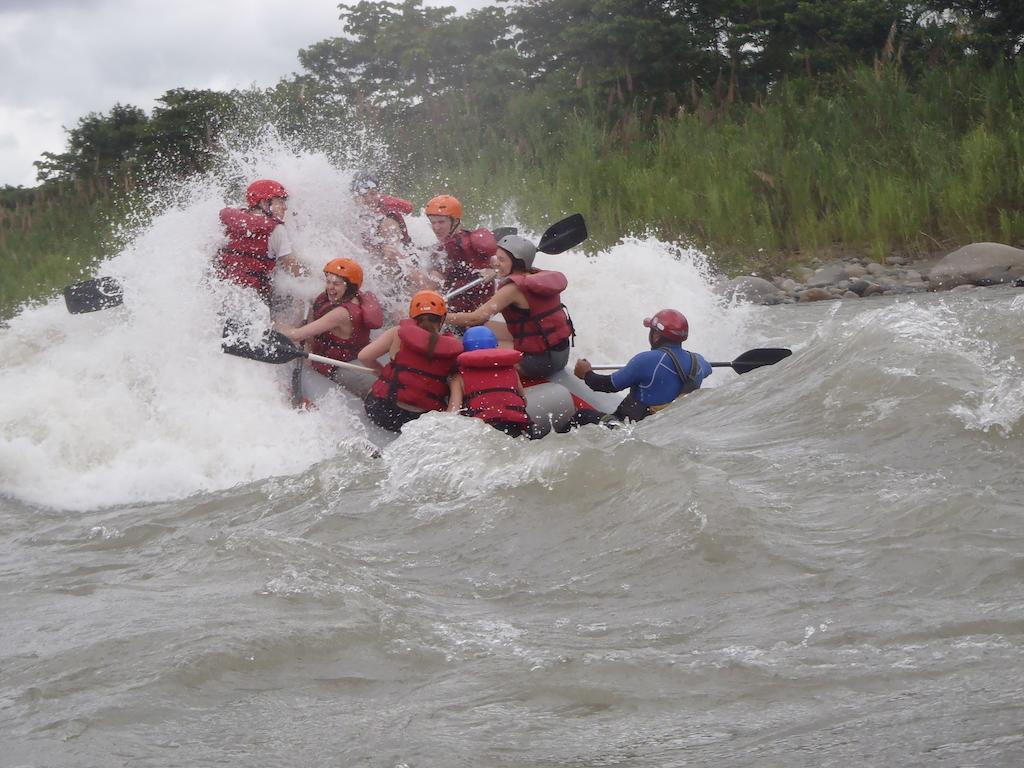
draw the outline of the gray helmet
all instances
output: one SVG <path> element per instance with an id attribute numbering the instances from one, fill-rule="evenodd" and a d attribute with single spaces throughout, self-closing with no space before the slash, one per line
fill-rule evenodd
<path id="1" fill-rule="evenodd" d="M 511 256 L 524 262 L 528 269 L 532 268 L 537 251 L 536 246 L 526 239 L 518 235 L 513 234 L 502 237 L 497 243 L 498 247 L 508 252 Z"/>
<path id="2" fill-rule="evenodd" d="M 374 172 L 365 170 L 355 174 L 350 185 L 351 191 L 355 194 L 362 194 L 379 186 L 379 178 Z"/>

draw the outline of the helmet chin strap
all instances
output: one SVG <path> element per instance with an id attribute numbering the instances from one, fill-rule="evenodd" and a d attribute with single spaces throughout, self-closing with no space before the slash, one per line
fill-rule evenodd
<path id="1" fill-rule="evenodd" d="M 451 237 L 451 236 L 461 223 L 461 219 L 458 219 L 454 217 L 450 217 L 451 223 L 447 237 Z"/>
<path id="2" fill-rule="evenodd" d="M 266 216 L 274 219 L 284 225 L 284 220 L 273 213 L 272 206 L 272 199 L 263 199 L 258 205 L 259 210 Z"/>

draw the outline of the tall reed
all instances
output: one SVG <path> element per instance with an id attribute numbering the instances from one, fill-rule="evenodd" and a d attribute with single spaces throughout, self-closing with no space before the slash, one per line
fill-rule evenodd
<path id="1" fill-rule="evenodd" d="M 120 216 L 116 195 L 104 186 L 80 181 L 65 185 L 52 185 L 30 190 L 3 189 L 3 214 L 0 221 L 0 316 L 7 316 L 22 302 L 52 293 L 57 288 L 87 276 L 108 246 L 112 223 Z"/>
<path id="2" fill-rule="evenodd" d="M 728 111 L 692 109 L 648 120 L 637 110 L 614 122 L 591 110 L 566 115 L 551 136 L 537 138 L 524 131 L 518 144 L 494 136 L 450 159 L 444 169 L 456 194 L 462 193 L 478 207 L 497 212 L 506 201 L 514 201 L 521 219 L 540 228 L 562 213 L 579 210 L 587 216 L 594 246 L 604 246 L 628 235 L 650 233 L 711 248 L 728 271 L 744 271 L 759 263 L 779 268 L 794 260 L 852 251 L 880 259 L 895 251 L 922 253 L 981 239 L 1017 243 L 1024 237 L 1024 131 L 1018 118 L 1024 113 L 1024 61 L 985 70 L 964 64 L 908 82 L 895 67 L 861 68 L 827 84 L 803 80 L 779 83 L 760 105 L 733 105 Z M 436 170 L 427 166 L 421 170 L 419 188 L 427 187 Z"/>

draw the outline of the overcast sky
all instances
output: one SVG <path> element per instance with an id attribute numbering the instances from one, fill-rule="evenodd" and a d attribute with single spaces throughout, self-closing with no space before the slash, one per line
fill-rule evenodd
<path id="1" fill-rule="evenodd" d="M 252 85 L 269 86 L 299 69 L 298 50 L 341 33 L 336 0 L 39 0 L 0 0 L 0 184 L 36 186 L 34 162 L 44 151 L 61 152 L 66 148 L 64 126 L 75 127 L 79 118 L 91 112 L 106 113 L 115 103 L 130 104 L 151 111 L 156 98 L 173 88 L 228 90 Z M 427 0 L 426 5 L 450 5 L 462 11 L 488 4 L 488 0 Z"/>

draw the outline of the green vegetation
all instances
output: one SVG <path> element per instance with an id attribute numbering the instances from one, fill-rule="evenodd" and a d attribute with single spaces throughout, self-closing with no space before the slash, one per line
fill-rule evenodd
<path id="1" fill-rule="evenodd" d="M 564 121 L 559 144 L 548 143 L 526 156 L 509 143 L 482 146 L 467 162 L 464 155 L 446 168 L 455 189 L 481 189 L 485 207 L 498 208 L 506 200 L 515 200 L 524 219 L 540 226 L 558 212 L 586 211 L 595 242 L 605 245 L 625 235 L 652 232 L 669 239 L 683 239 L 715 250 L 723 267 L 742 271 L 755 261 L 775 270 L 801 255 L 855 250 L 880 259 L 893 251 L 928 252 L 982 239 L 1014 243 L 1024 238 L 1024 128 L 1016 116 L 1024 102 L 1024 60 L 983 70 L 969 64 L 925 74 L 912 88 L 894 67 L 856 68 L 825 91 L 800 80 L 782 82 L 762 105 L 734 105 L 723 118 L 703 109 L 655 119 L 648 127 L 639 113 L 610 129 L 591 114 L 571 115 Z"/>
<path id="2" fill-rule="evenodd" d="M 6 314 L 21 302 L 51 293 L 56 288 L 88 276 L 87 272 L 103 255 L 111 229 L 110 223 L 116 216 L 119 197 L 92 178 L 64 184 L 48 185 L 30 190 L 8 187 L 0 189 L 0 253 L 4 269 L 0 273 L 0 315 Z"/>
<path id="3" fill-rule="evenodd" d="M 237 136 L 254 135 L 267 123 L 298 145 L 327 152 L 341 164 L 378 166 L 394 192 L 421 202 L 439 191 L 455 192 L 481 219 L 513 202 L 523 223 L 538 229 L 576 209 L 586 214 L 596 248 L 647 232 L 709 248 L 725 270 L 778 269 L 813 255 L 854 250 L 880 258 L 893 251 L 937 250 L 980 239 L 1016 243 L 1024 237 L 1024 60 L 1024 18 L 1017 3 L 866 0 L 511 0 L 459 16 L 450 8 L 425 8 L 420 1 L 364 2 L 340 5 L 343 36 L 324 40 L 298 53 L 306 72 L 261 92 L 169 91 L 150 116 L 129 105 L 85 117 L 69 133 L 67 152 L 42 156 L 38 190 L 5 190 L 0 225 L 0 257 L 9 268 L 0 282 L 0 305 L 70 281 L 94 260 L 109 233 L 104 216 L 124 191 L 143 190 L 215 167 L 217 139 L 227 129 Z"/>

